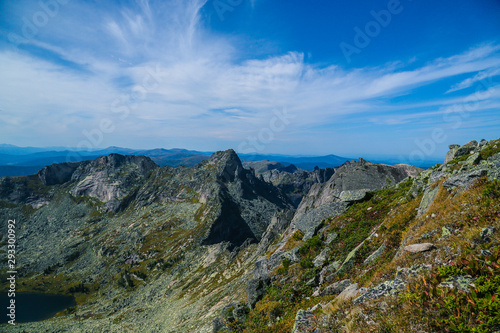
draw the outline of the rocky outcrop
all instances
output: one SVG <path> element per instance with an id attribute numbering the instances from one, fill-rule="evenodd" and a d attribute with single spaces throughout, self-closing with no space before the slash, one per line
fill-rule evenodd
<path id="1" fill-rule="evenodd" d="M 224 195 L 220 204 L 220 211 L 218 212 L 218 216 L 211 226 L 209 233 L 202 242 L 202 245 L 208 245 L 217 244 L 223 242 L 230 242 L 230 249 L 241 245 L 248 240 L 250 242 L 256 242 L 257 238 L 253 231 L 241 215 L 240 208 L 230 197 Z"/>
<path id="2" fill-rule="evenodd" d="M 330 295 L 334 295 L 342 293 L 345 289 L 351 285 L 351 281 L 349 279 L 346 279 L 341 281 L 332 284 L 328 286 L 320 292 L 320 295 L 323 296 Z"/>
<path id="3" fill-rule="evenodd" d="M 419 174 L 416 178 L 410 191 L 414 197 L 423 192 L 424 194 L 417 214 L 421 216 L 425 214 L 437 196 L 439 188 L 434 184 L 440 180 L 444 180 L 442 186 L 449 189 L 466 189 L 470 187 L 481 177 L 486 177 L 491 181 L 496 179 L 500 179 L 500 156 L 498 147 L 500 144 L 500 140 L 485 141 L 484 139 L 479 142 L 473 140 L 462 146 L 456 145 L 450 145 L 450 149 L 443 165 L 438 165 Z"/>
<path id="4" fill-rule="evenodd" d="M 479 169 L 480 170 L 475 170 L 468 172 L 462 173 L 452 176 L 446 180 L 443 184 L 444 187 L 454 188 L 456 187 L 463 188 L 467 188 L 473 184 L 478 178 L 485 176 L 488 174 L 487 170 Z"/>
<path id="5" fill-rule="evenodd" d="M 299 171 L 299 170 L 295 165 L 291 164 L 286 166 L 279 162 L 266 160 L 258 161 L 243 162 L 243 166 L 247 169 L 253 169 L 256 173 L 261 174 L 271 170 L 284 171 L 282 172 L 293 173 Z"/>
<path id="6" fill-rule="evenodd" d="M 462 146 L 455 144 L 449 145 L 449 149 L 450 149 L 446 155 L 444 163 L 446 164 L 447 163 L 458 157 L 471 154 L 473 152 L 479 147 L 479 143 L 477 141 L 473 140 Z M 482 146 L 487 141 L 483 139 L 481 142 Z"/>
<path id="7" fill-rule="evenodd" d="M 318 333 L 321 331 L 316 327 L 318 326 L 316 317 L 313 313 L 300 309 L 297 313 L 295 319 L 294 325 L 291 333 Z"/>
<path id="8" fill-rule="evenodd" d="M 324 183 L 330 179 L 334 172 L 333 168 L 320 169 L 318 168 L 313 171 L 308 171 L 297 169 L 291 170 L 292 164 L 288 167 L 270 170 L 263 172 L 258 175 L 260 177 L 265 181 L 271 183 L 285 193 L 287 197 L 291 200 L 295 207 L 298 207 L 304 196 L 306 196 L 309 191 L 314 184 L 319 184 Z"/>
<path id="9" fill-rule="evenodd" d="M 337 216 L 341 214 L 346 210 L 348 206 L 348 202 L 333 202 L 329 203 L 326 203 L 320 206 L 312 208 L 306 211 L 299 215 L 296 213 L 293 220 L 291 224 L 293 228 L 301 230 L 305 235 L 304 240 L 310 239 L 318 231 L 322 221 L 331 216 Z"/>
<path id="10" fill-rule="evenodd" d="M 438 193 L 439 189 L 437 186 L 435 187 L 426 189 L 423 196 L 418 209 L 418 216 L 421 216 L 425 214 L 429 209 L 431 205 L 434 201 Z"/>
<path id="11" fill-rule="evenodd" d="M 268 277 L 269 273 L 277 267 L 282 264 L 282 263 L 285 258 L 292 262 L 296 262 L 299 260 L 298 251 L 298 247 L 288 251 L 283 251 L 279 249 L 272 254 L 269 258 L 265 257 L 261 257 L 255 262 L 255 266 L 253 274 L 255 278 Z"/>
<path id="12" fill-rule="evenodd" d="M 263 277 L 261 278 L 253 279 L 248 282 L 247 287 L 247 303 L 250 308 L 254 308 L 256 303 L 262 298 L 266 290 L 270 285 L 271 280 L 267 277 Z"/>
<path id="13" fill-rule="evenodd" d="M 295 210 L 285 210 L 275 214 L 272 218 L 271 222 L 263 235 L 261 240 L 259 243 L 258 252 L 261 253 L 267 250 L 268 246 L 274 241 L 282 235 L 288 227 L 293 217 Z"/>
<path id="14" fill-rule="evenodd" d="M 353 304 L 360 304 L 365 302 L 371 300 L 377 299 L 384 296 L 395 295 L 403 290 L 406 286 L 406 282 L 398 278 L 392 280 L 386 281 L 374 287 L 369 289 L 362 295 L 353 300 Z"/>
<path id="15" fill-rule="evenodd" d="M 378 190 L 386 186 L 397 184 L 406 178 L 415 176 L 422 170 L 412 166 L 400 164 L 393 166 L 388 165 L 371 163 L 360 158 L 358 162 L 348 162 L 337 168 L 331 177 L 327 182 L 314 184 L 297 209 L 296 214 L 292 222 L 292 226 L 303 231 L 306 235 L 305 239 L 311 238 L 322 220 L 330 216 L 334 216 L 339 215 L 344 212 L 349 203 L 365 199 L 368 191 Z"/>
<path id="16" fill-rule="evenodd" d="M 62 184 L 71 180 L 73 174 L 77 168 L 84 165 L 89 162 L 74 162 L 72 163 L 64 163 L 54 164 L 47 166 L 40 170 L 39 169 L 38 175 L 43 184 L 49 186 L 53 185 Z"/>
<path id="17" fill-rule="evenodd" d="M 73 173 L 71 177 L 71 181 L 76 183 L 70 191 L 73 196 L 79 197 L 86 196 L 95 198 L 104 203 L 104 210 L 115 212 L 122 210 L 126 207 L 137 189 L 137 185 L 143 182 L 149 172 L 158 167 L 150 158 L 143 156 L 128 156 L 116 154 L 111 154 L 89 162 L 81 164 Z"/>
<path id="18" fill-rule="evenodd" d="M 266 239 L 272 238 L 274 233 L 285 225 L 288 227 L 287 214 L 283 215 L 274 225 L 275 230 L 268 228 L 273 218 L 280 212 L 293 209 L 293 205 L 281 191 L 270 184 L 256 177 L 254 172 L 243 168 L 241 161 L 233 150 L 228 150 L 223 152 L 217 152 L 208 160 L 201 163 L 199 167 L 205 170 L 215 171 L 217 182 L 207 195 L 206 204 L 211 206 L 216 218 L 202 244 L 207 245 L 216 244 L 222 242 L 229 242 L 231 249 L 242 244 L 247 240 L 251 242 L 260 241 L 267 230 Z"/>

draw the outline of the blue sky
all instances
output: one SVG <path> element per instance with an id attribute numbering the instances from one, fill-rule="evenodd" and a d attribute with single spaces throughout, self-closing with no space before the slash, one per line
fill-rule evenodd
<path id="1" fill-rule="evenodd" d="M 134 148 L 177 147 L 208 151 L 231 148 L 247 153 L 316 154 L 334 154 L 348 156 L 395 156 L 410 163 L 444 157 L 448 144 L 500 137 L 500 2 L 493 0 L 463 1 L 392 0 L 388 1 L 315 1 L 218 0 L 128 1 L 27 0 L 0 2 L 0 142 L 26 146 L 63 146 L 96 148 L 114 145 Z"/>

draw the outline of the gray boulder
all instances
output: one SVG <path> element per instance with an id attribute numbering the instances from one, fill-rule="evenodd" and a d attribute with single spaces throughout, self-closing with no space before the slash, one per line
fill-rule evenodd
<path id="1" fill-rule="evenodd" d="M 351 281 L 348 279 L 346 279 L 332 284 L 323 289 L 320 294 L 322 296 L 339 294 L 344 290 L 351 285 Z"/>
<path id="2" fill-rule="evenodd" d="M 346 191 L 342 191 L 340 194 L 339 199 L 342 201 L 348 202 L 352 202 L 361 201 L 367 197 L 367 190 L 350 190 Z"/>
<path id="3" fill-rule="evenodd" d="M 425 191 L 419 206 L 418 211 L 418 216 L 421 216 L 425 214 L 428 210 L 434 201 L 438 193 L 439 187 L 438 188 L 437 186 L 432 189 L 429 188 Z"/>
<path id="4" fill-rule="evenodd" d="M 462 188 L 468 188 L 479 178 L 487 175 L 488 173 L 486 170 L 480 169 L 479 170 L 475 170 L 468 172 L 460 173 L 449 178 L 443 183 L 443 187 L 453 188 L 457 187 Z"/>
<path id="5" fill-rule="evenodd" d="M 294 325 L 291 333 L 318 333 L 320 332 L 317 326 L 317 318 L 313 313 L 300 309 L 297 313 L 295 319 Z"/>
<path id="6" fill-rule="evenodd" d="M 387 281 L 380 284 L 375 287 L 369 289 L 366 293 L 359 297 L 353 300 L 353 304 L 360 304 L 365 302 L 369 300 L 373 300 L 385 296 L 395 295 L 402 291 L 406 285 L 406 284 L 403 280 L 399 279 L 395 279 Z"/>
<path id="7" fill-rule="evenodd" d="M 492 236 L 496 229 L 494 227 L 490 226 L 483 228 L 480 233 L 481 240 L 484 242 L 487 242 L 491 240 L 490 237 Z"/>
<path id="8" fill-rule="evenodd" d="M 271 282 L 270 277 L 262 277 L 262 278 L 250 280 L 247 285 L 247 303 L 252 310 L 255 306 L 255 305 L 263 296 L 266 290 L 270 286 Z"/>
<path id="9" fill-rule="evenodd" d="M 326 248 L 322 250 L 321 253 L 314 258 L 313 263 L 315 267 L 322 267 L 326 261 L 327 259 L 327 257 L 330 252 L 330 248 Z"/>
<path id="10" fill-rule="evenodd" d="M 409 245 L 404 247 L 404 250 L 411 253 L 417 253 L 429 251 L 435 249 L 435 245 L 431 243 L 421 243 L 419 244 L 415 244 Z"/>

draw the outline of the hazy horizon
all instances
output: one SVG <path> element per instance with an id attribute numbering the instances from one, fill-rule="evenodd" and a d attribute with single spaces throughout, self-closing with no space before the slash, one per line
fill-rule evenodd
<path id="1" fill-rule="evenodd" d="M 245 157 L 256 156 L 262 156 L 264 160 L 272 157 L 284 157 L 280 162 L 285 162 L 287 158 L 301 158 L 335 156 L 349 160 L 357 160 L 360 158 L 374 162 L 381 163 L 397 164 L 398 163 L 411 163 L 404 155 L 377 154 L 363 153 L 356 154 L 352 153 L 348 155 L 338 155 L 333 152 L 328 154 L 321 155 L 307 154 L 289 154 L 269 152 L 270 153 L 256 153 L 245 154 L 236 151 L 238 155 L 241 155 Z M 159 149 L 170 150 L 183 150 L 205 154 L 212 154 L 218 151 L 216 150 L 211 150 L 203 151 L 195 149 L 188 149 L 181 147 L 164 147 L 142 148 L 137 148 L 113 146 L 93 148 L 92 150 L 81 150 L 75 147 L 61 146 L 48 146 L 44 147 L 28 146 L 20 146 L 4 143 L 0 143 L 0 149 L 8 147 L 24 149 L 36 149 L 35 153 L 52 151 L 57 152 L 65 151 L 84 152 L 91 154 L 93 152 L 100 152 L 115 148 L 134 151 L 147 151 Z M 441 163 L 444 158 L 444 154 L 443 156 L 429 157 L 424 161 L 417 161 L 416 166 L 432 166 L 437 163 Z M 226 149 L 231 149 L 236 150 L 232 146 Z M 22 154 L 32 154 L 33 152 L 29 153 L 25 152 Z M 273 160 L 279 161 L 279 158 Z"/>
<path id="2" fill-rule="evenodd" d="M 0 15 L 0 141 L 20 146 L 66 146 L 92 149 L 116 146 L 142 149 L 178 147 L 197 151 L 214 151 L 232 148 L 241 153 L 300 155 L 379 156 L 398 156 L 414 163 L 443 158 L 450 144 L 463 144 L 471 140 L 498 139 L 500 94 L 500 22 L 498 18 L 500 3 L 490 0 L 468 3 L 396 0 L 355 3 L 334 3 L 323 0 L 311 4 L 293 0 L 285 5 L 257 0 L 225 2 L 216 0 L 97 2 L 47 0 L 3 3 Z"/>

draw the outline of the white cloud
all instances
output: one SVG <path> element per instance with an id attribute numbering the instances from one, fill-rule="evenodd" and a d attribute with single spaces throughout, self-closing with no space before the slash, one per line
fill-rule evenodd
<path id="1" fill-rule="evenodd" d="M 484 80 L 495 76 L 500 75 L 500 68 L 495 68 L 483 71 L 482 71 L 478 73 L 472 77 L 458 83 L 448 90 L 447 93 L 448 93 L 468 88 L 470 87 L 477 82 L 483 81 Z"/>
<path id="2" fill-rule="evenodd" d="M 59 22 L 30 42 L 32 46 L 48 51 L 85 69 L 82 73 L 55 62 L 40 59 L 22 52 L 0 50 L 0 72 L 5 73 L 0 80 L 0 104 L 2 121 L 0 131 L 16 135 L 8 126 L 13 125 L 35 137 L 44 137 L 44 144 L 59 144 L 63 136 L 68 145 L 76 145 L 82 138 L 82 129 L 94 129 L 102 118 L 111 118 L 117 129 L 101 145 L 112 144 L 126 145 L 133 140 L 139 142 L 135 146 L 148 143 L 151 137 L 168 140 L 198 138 L 228 140 L 232 145 L 268 125 L 274 111 L 285 106 L 296 116 L 286 130 L 294 140 L 310 139 L 315 127 L 334 124 L 343 117 L 356 114 L 366 114 L 366 119 L 378 124 L 399 125 L 439 115 L 447 105 L 460 102 L 457 98 L 444 100 L 435 98 L 418 103 L 414 101 L 390 104 L 392 98 L 411 94 L 414 89 L 462 74 L 478 73 L 453 87 L 458 90 L 499 73 L 500 63 L 499 46 L 488 44 L 448 58 L 437 59 L 419 68 L 408 70 L 400 63 L 374 68 L 344 69 L 336 65 L 322 67 L 305 63 L 303 53 L 293 51 L 264 59 L 242 59 L 237 43 L 204 30 L 200 21 L 200 9 L 206 1 L 174 1 L 151 4 L 144 0 L 134 8 L 111 11 L 102 6 L 89 17 L 90 7 L 80 2 L 68 12 L 67 17 L 54 18 Z M 119 99 L 130 99 L 153 76 L 159 83 L 142 91 L 139 99 L 133 101 L 130 115 L 123 120 L 113 111 L 111 104 Z M 496 93 L 489 98 L 491 104 L 500 100 Z M 385 114 L 403 111 L 408 114 L 401 115 Z"/>

